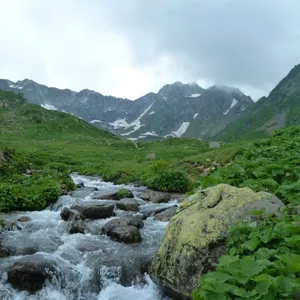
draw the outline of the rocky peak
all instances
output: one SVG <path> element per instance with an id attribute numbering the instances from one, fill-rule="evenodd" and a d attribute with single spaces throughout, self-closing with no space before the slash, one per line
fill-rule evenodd
<path id="1" fill-rule="evenodd" d="M 181 96 L 186 97 L 199 97 L 203 91 L 203 90 L 199 85 L 195 83 L 191 84 L 184 84 L 178 81 L 172 84 L 168 84 L 164 86 L 159 90 L 158 95 L 158 96 L 164 100 L 167 100 L 168 98 Z"/>

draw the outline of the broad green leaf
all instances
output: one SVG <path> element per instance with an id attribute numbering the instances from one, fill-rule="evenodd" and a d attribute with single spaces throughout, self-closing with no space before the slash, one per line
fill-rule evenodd
<path id="1" fill-rule="evenodd" d="M 255 250 L 260 243 L 260 239 L 258 237 L 254 237 L 252 238 L 241 245 L 242 248 L 245 248 L 251 251 Z"/>
<path id="2" fill-rule="evenodd" d="M 292 232 L 292 225 L 289 224 L 285 222 L 281 222 L 281 223 L 276 224 L 273 230 L 273 235 L 280 238 L 289 237 L 291 236 Z"/>
<path id="3" fill-rule="evenodd" d="M 284 255 L 279 257 L 281 261 L 282 261 L 286 264 L 289 271 L 292 272 L 300 272 L 300 255 L 295 254 L 291 254 L 289 255 Z"/>
<path id="4" fill-rule="evenodd" d="M 204 282 L 209 283 L 213 283 L 217 282 L 218 283 L 222 283 L 232 278 L 230 275 L 221 272 L 215 271 L 217 272 L 210 272 L 202 276 L 201 279 L 202 283 Z"/>

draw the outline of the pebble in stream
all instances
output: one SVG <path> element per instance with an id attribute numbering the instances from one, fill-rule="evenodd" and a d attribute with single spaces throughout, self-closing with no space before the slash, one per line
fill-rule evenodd
<path id="1" fill-rule="evenodd" d="M 85 186 L 71 195 L 61 196 L 57 202 L 49 209 L 38 212 L 17 213 L 5 214 L 0 217 L 6 220 L 16 220 L 19 216 L 28 217 L 25 222 L 20 222 L 21 229 L 2 233 L 2 241 L 3 247 L 8 248 L 11 256 L 0 258 L 0 300 L 119 300 L 158 300 L 167 299 L 152 281 L 149 276 L 143 274 L 158 248 L 166 227 L 168 223 L 155 221 L 150 217 L 143 221 L 144 225 L 140 230 L 142 242 L 135 244 L 126 244 L 114 241 L 107 236 L 100 233 L 104 225 L 115 218 L 133 214 L 129 212 L 115 209 L 116 215 L 107 219 L 85 220 L 85 234 L 69 234 L 69 224 L 61 219 L 60 214 L 63 207 L 70 207 L 79 201 L 92 201 L 91 195 L 96 190 L 104 193 L 123 188 L 128 188 L 136 195 L 138 190 L 143 189 L 130 186 L 119 186 L 103 182 L 98 178 L 73 175 L 73 180 L 77 183 L 82 182 Z M 7 282 L 7 272 L 15 262 L 31 254 L 43 256 L 56 262 L 58 270 L 58 275 L 52 277 L 51 282 L 47 281 L 42 289 L 33 294 L 15 289 Z M 140 206 L 140 210 L 150 208 L 158 209 L 173 206 L 174 202 L 159 204 L 152 204 L 135 197 Z"/>

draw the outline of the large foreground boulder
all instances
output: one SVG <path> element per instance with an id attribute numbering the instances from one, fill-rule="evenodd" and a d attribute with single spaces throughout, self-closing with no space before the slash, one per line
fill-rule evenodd
<path id="1" fill-rule="evenodd" d="M 89 219 L 104 219 L 113 216 L 114 205 L 112 204 L 104 204 L 100 202 L 96 201 L 88 201 L 76 204 L 71 207 L 71 210 L 77 210 L 84 218 Z"/>
<path id="2" fill-rule="evenodd" d="M 201 275 L 213 269 L 218 260 L 225 252 L 226 247 L 225 243 L 229 228 L 233 225 L 240 221 L 249 221 L 256 217 L 251 213 L 255 210 L 265 209 L 266 214 L 274 213 L 279 214 L 279 208 L 284 205 L 278 198 L 271 194 L 264 192 L 256 193 L 248 188 L 236 188 L 225 184 L 221 184 L 204 190 L 200 190 L 183 202 L 176 214 L 172 217 L 168 226 L 162 243 L 151 265 L 150 272 L 152 279 L 173 299 L 191 299 L 190 295 L 192 291 L 196 287 Z"/>
<path id="3" fill-rule="evenodd" d="M 8 271 L 8 282 L 15 288 L 19 290 L 26 290 L 30 292 L 35 292 L 41 289 L 47 279 L 51 280 L 52 276 L 55 275 L 56 271 L 55 262 L 52 260 L 44 257 L 40 255 L 32 255 L 20 259 L 13 264 Z"/>

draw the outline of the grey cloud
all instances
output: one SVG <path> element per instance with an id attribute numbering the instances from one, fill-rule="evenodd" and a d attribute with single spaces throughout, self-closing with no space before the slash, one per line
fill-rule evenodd
<path id="1" fill-rule="evenodd" d="M 202 78 L 215 82 L 244 86 L 261 90 L 268 90 L 270 86 L 274 86 L 294 65 L 300 63 L 300 19 L 298 15 L 300 4 L 299 0 L 184 0 L 153 0 L 149 1 L 137 0 L 114 0 L 104 6 L 113 28 L 128 38 L 134 50 L 134 64 L 150 63 L 157 56 L 165 54 L 173 57 L 174 63 L 180 63 L 185 72 L 195 79 Z"/>

